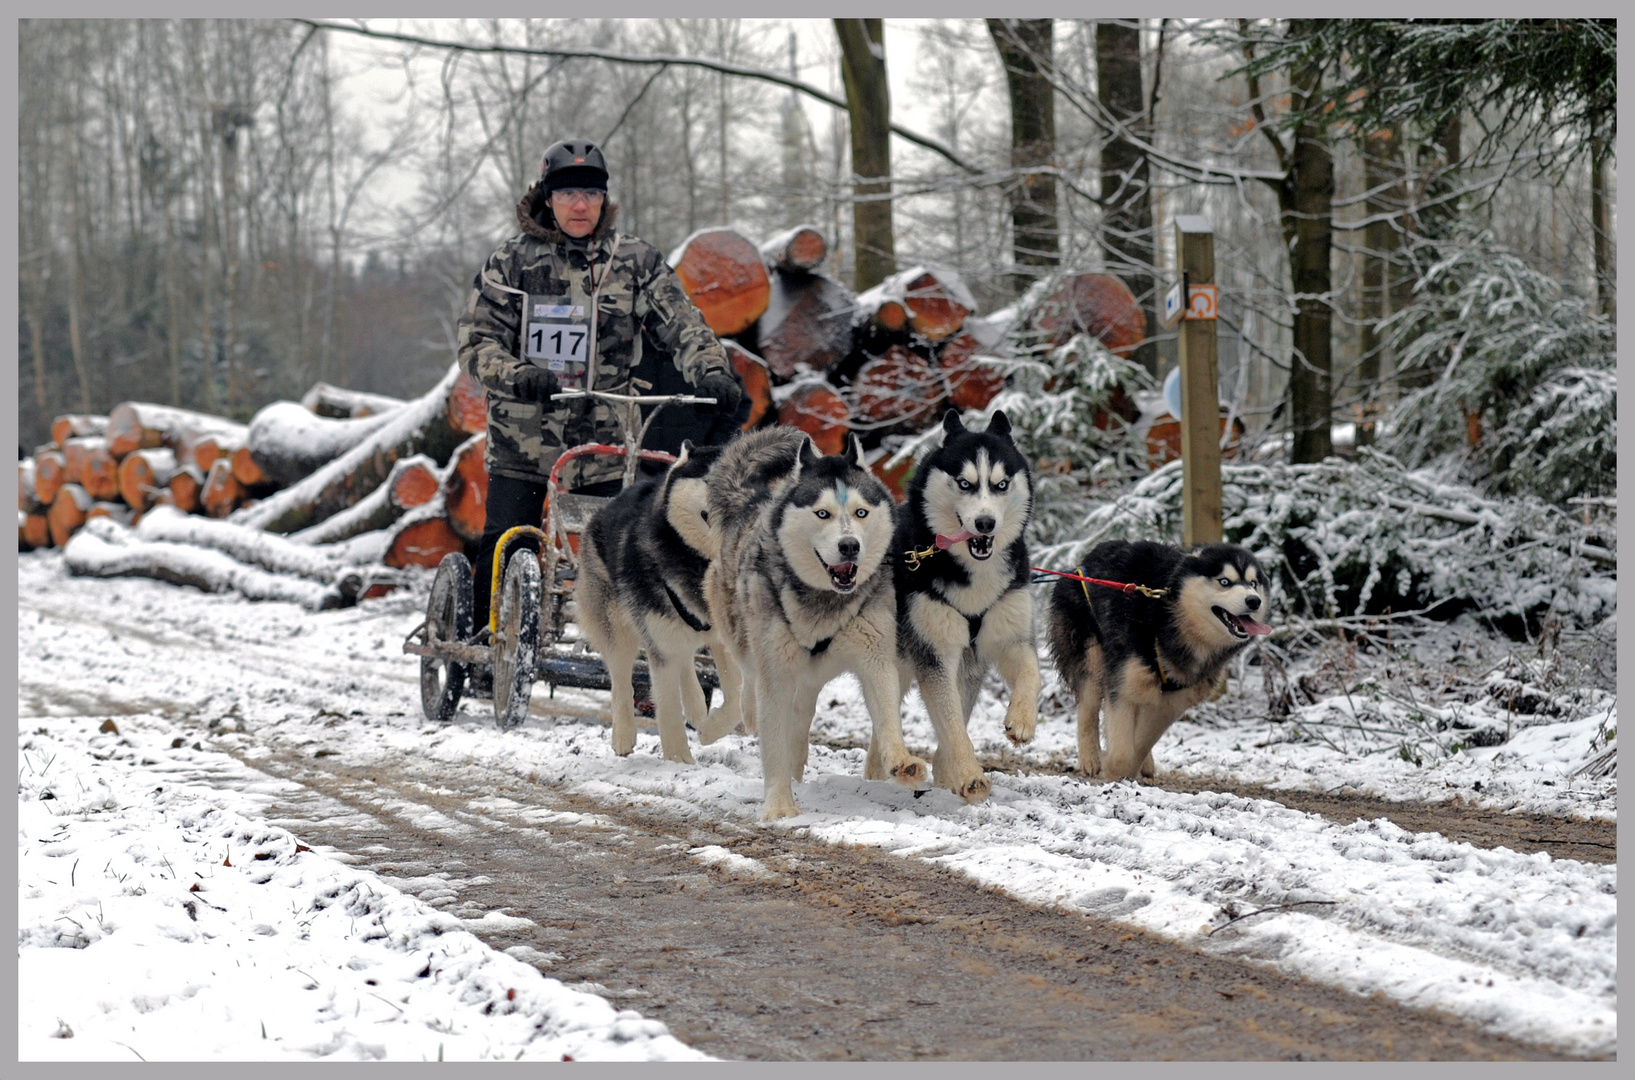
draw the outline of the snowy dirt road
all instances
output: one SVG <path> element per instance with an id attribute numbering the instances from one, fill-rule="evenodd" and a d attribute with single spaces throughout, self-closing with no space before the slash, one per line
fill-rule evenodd
<path id="1" fill-rule="evenodd" d="M 599 724 L 536 721 L 503 736 L 477 707 L 440 729 L 418 716 L 415 663 L 399 649 L 419 617 L 417 593 L 319 615 L 280 603 L 252 604 L 149 582 L 72 580 L 49 556 L 20 560 L 19 731 L 86 740 L 102 718 L 115 717 L 122 734 L 106 757 L 224 791 L 320 850 L 330 849 L 550 976 L 664 1023 L 679 1040 L 714 1056 L 775 1058 L 1058 1057 L 1330 1058 L 1605 1057 L 1616 1054 L 1616 873 L 1609 815 L 1507 814 L 1475 797 L 1438 808 L 1271 788 L 1257 773 L 1239 787 L 1182 770 L 1164 787 L 1088 784 L 1059 772 L 1061 738 L 1016 762 L 985 732 L 978 749 L 1002 766 L 991 802 L 968 808 L 944 792 L 912 793 L 860 780 L 863 715 L 854 690 L 838 684 L 821 717 L 800 819 L 772 829 L 754 824 L 761 786 L 754 740 L 729 736 L 686 767 L 659 761 L 651 731 L 629 759 L 614 758 Z"/>

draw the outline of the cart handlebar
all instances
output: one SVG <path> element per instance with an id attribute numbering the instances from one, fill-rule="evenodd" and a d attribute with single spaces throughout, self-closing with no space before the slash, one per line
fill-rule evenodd
<path id="1" fill-rule="evenodd" d="M 561 392 L 551 395 L 551 400 L 557 401 L 591 397 L 628 404 L 661 404 L 672 403 L 695 404 L 716 404 L 717 398 L 691 395 L 628 395 L 578 389 Z"/>

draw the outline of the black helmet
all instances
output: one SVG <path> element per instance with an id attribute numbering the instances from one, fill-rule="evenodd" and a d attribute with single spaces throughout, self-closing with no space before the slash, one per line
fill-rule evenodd
<path id="1" fill-rule="evenodd" d="M 590 141 L 569 139 L 555 143 L 545 151 L 540 172 L 547 192 L 560 188 L 582 187 L 606 189 L 608 179 L 608 172 L 602 152 Z"/>

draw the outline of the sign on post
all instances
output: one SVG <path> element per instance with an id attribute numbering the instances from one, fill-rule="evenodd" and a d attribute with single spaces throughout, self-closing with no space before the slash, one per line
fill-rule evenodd
<path id="1" fill-rule="evenodd" d="M 1178 335 L 1182 417 L 1183 509 L 1183 542 L 1188 545 L 1220 541 L 1222 537 L 1222 511 L 1217 339 L 1218 293 L 1214 281 L 1212 226 L 1200 215 L 1182 215 L 1175 217 L 1176 245 L 1188 302 Z"/>

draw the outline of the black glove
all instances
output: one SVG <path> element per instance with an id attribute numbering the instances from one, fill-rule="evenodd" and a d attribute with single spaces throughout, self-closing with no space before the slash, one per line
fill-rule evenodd
<path id="1" fill-rule="evenodd" d="M 733 374 L 729 372 L 712 372 L 702 377 L 696 385 L 696 395 L 702 397 L 712 397 L 716 399 L 715 410 L 720 413 L 730 414 L 736 410 L 743 397 L 743 389 Z"/>
<path id="2" fill-rule="evenodd" d="M 560 385 L 554 374 L 545 369 L 530 363 L 523 364 L 512 382 L 517 400 L 536 402 L 547 407 L 554 406 L 549 397 L 561 391 Z"/>

